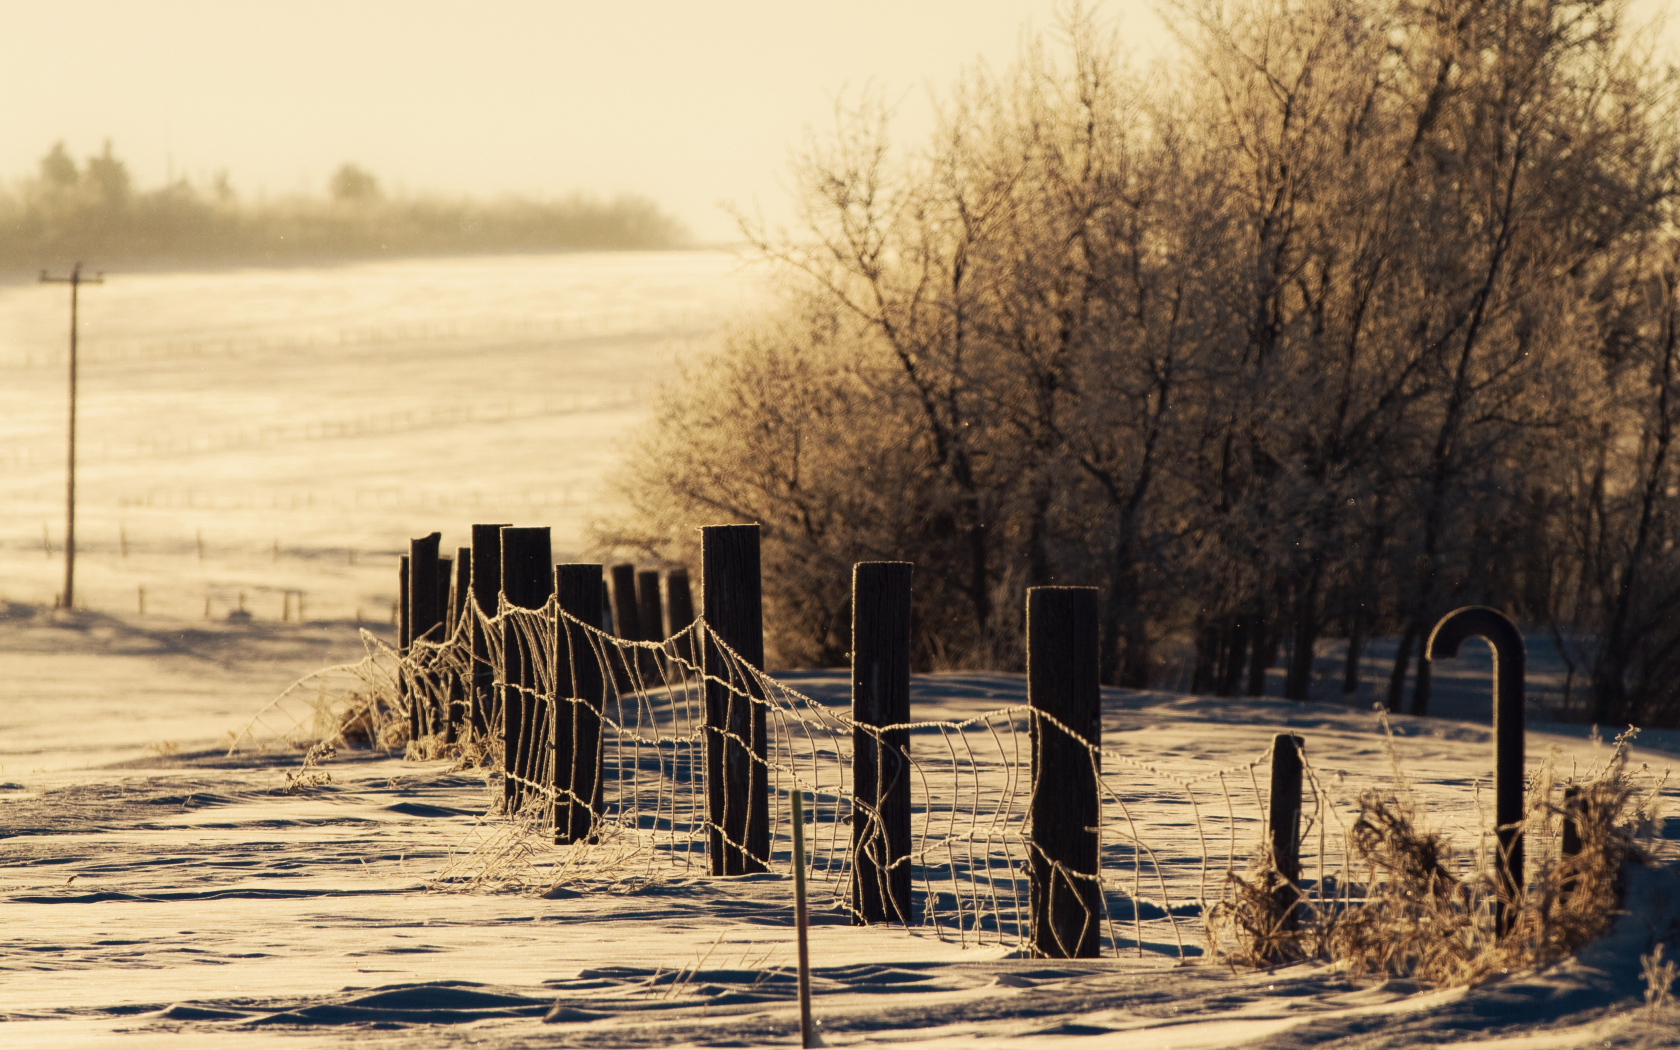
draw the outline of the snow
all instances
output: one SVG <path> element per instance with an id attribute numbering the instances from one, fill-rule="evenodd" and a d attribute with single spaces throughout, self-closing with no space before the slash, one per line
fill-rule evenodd
<path id="1" fill-rule="evenodd" d="M 613 442 L 634 426 L 653 376 L 704 339 L 742 283 L 726 256 L 645 256 L 657 281 L 615 259 L 439 261 L 331 269 L 123 277 L 87 292 L 88 441 L 105 447 L 85 467 L 85 559 L 77 564 L 87 611 L 49 613 L 60 563 L 43 557 L 37 525 L 57 529 L 60 359 L 48 360 L 63 310 L 32 287 L 0 288 L 0 355 L 17 382 L 0 395 L 5 516 L 0 531 L 0 893 L 7 921 L 0 935 L 0 1047 L 649 1046 L 796 1044 L 791 883 L 786 871 L 729 880 L 680 873 L 607 891 L 575 880 L 545 896 L 533 891 L 459 892 L 437 878 L 484 829 L 500 783 L 444 764 L 345 750 L 323 765 L 332 783 L 287 793 L 298 751 L 226 754 L 230 735 L 298 676 L 363 654 L 356 623 L 382 634 L 402 542 L 438 527 L 460 545 L 472 520 L 552 521 L 558 555 L 576 542 Z M 1645 1015 L 1639 957 L 1660 941 L 1680 949 L 1680 878 L 1668 868 L 1632 872 L 1626 911 L 1608 937 L 1543 974 L 1515 974 L 1467 992 L 1356 980 L 1318 963 L 1250 973 L 1179 957 L 1163 917 L 1148 920 L 1144 948 L 1081 963 L 1020 958 L 1006 946 L 965 947 L 930 928 L 858 927 L 818 900 L 811 939 L 817 1017 L 827 1044 L 1143 1047 L 1678 1046 L 1680 1020 Z M 1105 690 L 1104 747 L 1158 772 L 1104 764 L 1151 847 L 1170 862 L 1173 900 L 1191 897 L 1204 850 L 1177 781 L 1225 803 L 1212 772 L 1256 761 L 1279 731 L 1301 733 L 1311 767 L 1342 801 L 1390 777 L 1388 744 L 1368 705 L 1383 678 L 1381 641 L 1365 667 L 1366 690 L 1345 704 L 1330 686 L 1313 702 Z M 1475 646 L 1437 669 L 1437 718 L 1392 718 L 1392 748 L 1433 820 L 1467 842 L 1484 828 L 1491 760 L 1484 652 Z M 914 678 L 913 718 L 959 720 L 1025 701 L 1019 675 L 955 672 Z M 1611 731 L 1536 722 L 1528 739 L 1528 761 L 1584 770 L 1608 757 Z M 843 710 L 845 671 L 780 671 L 783 684 Z M 1258 828 L 1252 787 L 1232 783 L 1239 865 Z M 1673 734 L 1645 734 L 1633 760 L 1661 771 L 1680 751 Z M 308 622 L 280 622 L 281 591 L 309 594 Z M 1541 643 L 1529 661 L 1540 689 L 1563 673 Z M 503 400 L 503 415 L 449 416 L 465 401 Z M 1214 876 L 1223 871 L 1228 833 L 1209 836 Z M 510 455 L 535 443 L 562 450 L 552 458 Z M 1201 947 L 1194 911 L 1184 914 L 1187 947 Z M 242 590 L 255 619 L 227 621 Z M 1326 683 L 1337 681 L 1336 651 L 1320 653 Z"/>

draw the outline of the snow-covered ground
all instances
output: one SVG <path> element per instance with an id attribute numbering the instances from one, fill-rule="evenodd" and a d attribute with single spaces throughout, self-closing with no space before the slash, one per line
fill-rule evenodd
<path id="1" fill-rule="evenodd" d="M 602 893 L 575 882 L 549 895 L 442 891 L 434 879 L 474 837 L 500 789 L 483 775 L 452 772 L 447 764 L 346 752 L 325 764 L 333 783 L 287 794 L 297 753 L 228 757 L 220 745 L 273 687 L 299 670 L 347 656 L 354 640 L 295 625 L 167 629 L 91 615 L 84 621 L 8 620 L 0 634 L 0 676 L 7 688 L 0 771 L 0 884 L 8 922 L 0 935 L 1 1045 L 24 1047 L 290 1045 L 490 1046 L 752 1045 L 795 1040 L 791 882 L 785 871 L 737 880 L 682 875 Z M 1004 947 L 964 947 L 927 929 L 853 928 L 836 909 L 818 908 L 812 944 L 817 1010 L 828 1043 L 901 1042 L 956 1046 L 1001 1039 L 1100 1046 L 1402 1046 L 1496 1039 L 1499 1047 L 1674 1046 L 1676 1030 L 1644 1020 L 1638 958 L 1657 936 L 1680 933 L 1680 885 L 1655 874 L 1639 878 L 1619 938 L 1543 975 L 1518 975 L 1466 993 L 1353 981 L 1319 964 L 1237 974 L 1158 944 L 1097 962 L 1064 963 L 1017 958 Z M 1388 759 L 1371 715 L 1345 707 L 1267 699 L 1222 700 L 1114 690 L 1104 692 L 1104 746 L 1186 776 L 1254 759 L 1284 726 L 1301 734 L 1316 769 L 1349 792 L 1386 776 Z M 1469 723 L 1398 718 L 1393 747 L 1443 827 L 1473 820 L 1475 781 L 1488 775 L 1488 730 Z M 917 676 L 914 717 L 956 718 L 1023 700 L 1022 679 L 1001 674 Z M 1535 732 L 1528 753 L 1586 767 L 1608 754 L 1607 744 Z M 845 673 L 785 673 L 780 680 L 815 697 L 844 702 Z M 1161 824 L 1148 833 L 1158 853 L 1197 853 L 1194 829 Z M 1672 755 L 1636 750 L 1636 761 L 1662 766 Z"/>
<path id="2" fill-rule="evenodd" d="M 321 269 L 123 276 L 85 292 L 79 610 L 51 613 L 62 541 L 62 288 L 0 287 L 0 768 L 0 1046 L 655 1046 L 796 1044 L 791 883 L 786 872 L 724 880 L 677 872 L 604 890 L 577 879 L 553 891 L 462 892 L 438 881 L 483 834 L 500 787 L 484 775 L 378 754 L 342 752 L 323 766 L 332 782 L 296 790 L 299 752 L 226 754 L 231 734 L 298 676 L 362 655 L 357 624 L 388 637 L 397 553 L 408 538 L 441 528 L 446 550 L 463 543 L 473 520 L 553 525 L 557 558 L 576 547 L 614 442 L 635 429 L 652 382 L 750 293 L 727 255 L 674 253 L 394 263 Z M 1242 974 L 1203 961 L 1198 908 L 1174 909 L 1187 945 L 1182 959 L 1163 913 L 1121 954 L 1076 964 L 1019 958 L 1005 945 L 961 946 L 945 930 L 853 927 L 836 907 L 818 906 L 812 938 L 817 1017 L 829 1045 L 875 1042 L 1149 1047 L 1478 1045 L 1519 1048 L 1680 1045 L 1680 1015 L 1647 1016 L 1638 959 L 1659 938 L 1680 955 L 1680 885 L 1671 872 L 1642 872 L 1614 935 L 1546 974 L 1516 974 L 1468 992 L 1354 981 L 1321 964 Z M 1196 779 L 1214 802 L 1212 772 L 1253 762 L 1284 728 L 1302 734 L 1310 764 L 1341 806 L 1390 774 L 1389 752 L 1369 705 L 1381 691 L 1393 642 L 1372 643 L 1359 694 L 1343 699 L 1335 643 L 1322 650 L 1314 704 L 1269 698 L 1201 699 L 1172 692 L 1104 691 L 1104 747 L 1139 764 L 1103 766 L 1150 848 L 1169 862 L 1174 903 L 1193 896 L 1201 858 L 1223 872 L 1229 836 L 1208 844 L 1166 783 Z M 1484 646 L 1437 667 L 1436 719 L 1393 718 L 1392 746 L 1434 822 L 1469 846 L 1484 828 L 1491 759 Z M 913 718 L 956 720 L 1024 701 L 1023 680 L 1003 673 L 917 676 Z M 1529 737 L 1529 761 L 1582 770 L 1607 757 L 1612 729 L 1538 723 Z M 1237 830 L 1239 865 L 1259 824 L 1251 785 L 1235 783 L 1208 825 Z M 780 672 L 787 686 L 843 711 L 843 671 Z M 1544 640 L 1531 639 L 1532 692 L 1560 691 L 1568 672 Z M 1634 759 L 1659 770 L 1680 756 L 1680 736 L 1647 733 Z M 567 857 L 550 850 L 529 858 L 538 874 Z M 1119 875 L 1109 896 L 1122 904 L 1135 887 Z M 1671 810 L 1662 832 L 1680 839 L 1680 816 Z M 242 595 L 252 620 L 229 621 Z"/>

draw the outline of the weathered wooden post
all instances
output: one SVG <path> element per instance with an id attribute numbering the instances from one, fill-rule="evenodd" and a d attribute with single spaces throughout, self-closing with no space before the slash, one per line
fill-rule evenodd
<path id="1" fill-rule="evenodd" d="M 533 740 L 546 737 L 547 704 L 538 683 L 537 665 L 543 654 L 533 651 L 533 646 L 552 644 L 552 640 L 523 630 L 513 617 L 503 623 L 502 637 L 506 678 L 503 703 L 504 731 L 504 794 L 510 814 L 520 807 L 529 791 L 524 782 L 531 781 Z M 552 594 L 553 578 L 549 527 L 507 527 L 501 530 L 501 573 L 502 593 L 509 605 L 518 609 L 541 610 Z"/>
<path id="2" fill-rule="evenodd" d="M 668 571 L 666 578 L 666 591 L 667 617 L 670 635 L 675 636 L 681 634 L 693 624 L 695 617 L 688 570 L 683 566 Z M 690 662 L 697 662 L 698 654 L 694 653 L 689 638 L 684 638 L 677 643 L 676 650 L 679 657 Z"/>
<path id="3" fill-rule="evenodd" d="M 611 566 L 611 584 L 615 632 L 618 637 L 632 641 L 641 639 L 635 583 L 635 566 L 627 563 Z"/>
<path id="4" fill-rule="evenodd" d="M 1498 847 L 1495 861 L 1501 900 L 1496 904 L 1497 928 L 1501 936 L 1509 930 L 1514 915 L 1504 904 L 1514 903 L 1524 884 L 1524 848 L 1521 830 L 1524 807 L 1525 721 L 1525 644 L 1515 624 L 1497 609 L 1473 605 L 1450 612 L 1436 624 L 1424 649 L 1424 661 L 1431 663 L 1436 659 L 1455 657 L 1463 640 L 1477 635 L 1488 641 L 1493 651 L 1494 673 L 1493 719 L 1495 760 L 1495 818 Z"/>
<path id="5" fill-rule="evenodd" d="M 740 875 L 767 871 L 769 844 L 766 712 L 750 671 L 763 669 L 763 652 L 759 528 L 755 523 L 702 527 L 702 595 L 705 618 L 715 636 L 750 667 L 738 670 L 713 640 L 704 644 L 707 719 L 705 737 L 709 864 L 712 875 Z"/>
<path id="6" fill-rule="evenodd" d="M 470 621 L 463 623 L 468 615 L 468 601 L 471 589 L 471 547 L 458 547 L 453 565 L 454 572 L 450 598 L 450 613 L 451 633 L 464 630 L 470 643 L 476 625 Z M 448 699 L 449 706 L 446 730 L 446 742 L 453 743 L 459 739 L 469 717 L 469 693 L 473 671 L 470 665 L 464 673 L 458 669 L 450 675 Z"/>
<path id="7" fill-rule="evenodd" d="M 1580 802 L 1580 790 L 1578 786 L 1573 785 L 1566 787 L 1564 794 L 1564 815 L 1560 847 L 1561 856 L 1574 857 L 1579 855 L 1582 845 L 1580 834 L 1580 821 L 1582 816 Z"/>
<path id="8" fill-rule="evenodd" d="M 606 701 L 605 678 L 601 664 L 601 655 L 587 626 L 601 621 L 601 564 L 562 564 L 555 567 L 555 590 L 560 610 L 582 623 L 560 618 L 556 650 L 567 671 L 556 676 L 568 695 L 557 700 L 553 719 L 554 787 L 558 796 L 554 814 L 555 843 L 560 844 L 589 840 L 601 812 L 602 779 L 601 712 Z"/>
<path id="9" fill-rule="evenodd" d="M 647 570 L 637 573 L 637 592 L 639 640 L 657 643 L 665 639 L 660 590 L 660 573 L 656 570 Z"/>
<path id="10" fill-rule="evenodd" d="M 501 585 L 500 531 L 507 524 L 476 524 L 472 525 L 471 598 L 475 607 L 472 643 L 473 679 L 470 698 L 473 732 L 482 739 L 488 739 L 498 719 L 498 705 L 496 673 L 490 659 L 489 640 L 483 620 L 496 616 Z"/>
<path id="11" fill-rule="evenodd" d="M 1302 807 L 1303 764 L 1301 757 L 1302 738 L 1286 733 L 1275 735 L 1272 755 L 1268 829 L 1273 866 L 1279 881 L 1272 891 L 1281 918 L 1280 929 L 1290 931 L 1299 929 L 1300 827 Z"/>
<path id="12" fill-rule="evenodd" d="M 909 722 L 912 562 L 867 562 L 854 565 L 852 645 L 853 793 L 854 921 L 858 924 L 889 922 L 909 924 L 911 915 L 909 730 L 880 728 Z"/>
<path id="13" fill-rule="evenodd" d="M 424 537 L 411 540 L 409 560 L 408 621 L 411 648 L 415 641 L 438 641 L 441 610 L 437 599 L 439 574 L 438 555 L 441 536 L 435 532 Z M 431 675 L 417 672 L 412 679 L 409 710 L 410 739 L 417 740 L 430 729 L 429 719 L 422 709 L 429 707 Z M 410 660 L 415 661 L 415 650 L 410 648 Z"/>
<path id="14" fill-rule="evenodd" d="M 1098 957 L 1103 909 L 1100 892 L 1097 826 L 1100 814 L 1097 778 L 1100 717 L 1098 594 L 1092 587 L 1038 587 L 1027 590 L 1027 671 L 1033 757 L 1031 802 L 1032 840 L 1028 852 L 1030 943 L 1036 955 L 1057 958 Z"/>
<path id="15" fill-rule="evenodd" d="M 613 634 L 627 641 L 638 641 L 641 637 L 635 582 L 635 567 L 631 564 L 620 564 L 611 567 L 611 614 L 614 625 Z M 633 691 L 637 667 L 636 650 L 630 647 L 617 647 L 609 654 L 612 676 L 619 695 Z"/>
<path id="16" fill-rule="evenodd" d="M 659 644 L 665 639 L 663 614 L 661 601 L 659 572 L 655 570 L 643 570 L 636 574 L 637 621 L 640 641 Z M 649 649 L 638 649 L 638 662 L 644 681 L 657 682 L 662 674 L 662 662 L 657 651 Z"/>
<path id="17" fill-rule="evenodd" d="M 453 629 L 451 585 L 453 578 L 453 559 L 439 555 L 437 562 L 437 602 L 439 625 L 432 640 L 441 644 L 447 641 Z M 446 742 L 454 740 L 448 731 L 451 675 L 443 661 L 439 659 L 434 662 L 437 669 L 433 672 L 435 705 L 427 704 L 432 734 L 444 734 Z"/>
<path id="18" fill-rule="evenodd" d="M 441 641 L 447 638 L 453 625 L 452 586 L 454 572 L 453 558 L 440 555 L 437 559 L 437 604 L 441 629 L 435 641 Z"/>
<path id="19" fill-rule="evenodd" d="M 410 596 L 410 556 L 402 555 L 399 560 L 399 597 L 397 607 L 397 691 L 399 704 L 407 705 L 412 713 L 413 705 L 411 698 L 410 678 L 407 664 L 411 640 L 409 600 Z M 205 613 L 208 619 L 209 601 L 207 597 Z M 410 721 L 412 730 L 412 714 Z"/>
<path id="20" fill-rule="evenodd" d="M 1560 846 L 1560 852 L 1564 862 L 1566 874 L 1561 887 L 1561 896 L 1565 898 L 1572 896 L 1578 885 L 1580 876 L 1575 860 L 1580 854 L 1582 847 L 1580 831 L 1583 816 L 1579 786 L 1571 785 L 1564 790 L 1563 822 Z"/>

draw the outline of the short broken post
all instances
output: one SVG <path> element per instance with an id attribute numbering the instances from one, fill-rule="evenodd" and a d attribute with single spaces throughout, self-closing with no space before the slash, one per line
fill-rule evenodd
<path id="1" fill-rule="evenodd" d="M 1522 636 L 1514 623 L 1500 611 L 1486 606 L 1470 606 L 1449 613 L 1436 624 L 1424 648 L 1424 661 L 1455 657 L 1464 639 L 1480 636 L 1493 648 L 1494 677 L 1495 819 L 1497 847 L 1495 860 L 1500 899 L 1496 903 L 1496 927 L 1501 937 L 1510 930 L 1516 914 L 1505 905 L 1515 903 L 1524 885 L 1524 846 L 1521 828 L 1524 810 L 1525 715 L 1525 677 L 1526 651 Z"/>
<path id="2" fill-rule="evenodd" d="M 909 562 L 867 562 L 854 565 L 852 606 L 853 836 L 855 923 L 911 922 L 911 826 L 909 744 L 909 687 L 913 564 Z"/>
<path id="3" fill-rule="evenodd" d="M 1279 930 L 1292 931 L 1299 929 L 1300 827 L 1302 808 L 1303 766 L 1301 754 L 1303 742 L 1299 736 L 1285 733 L 1275 735 L 1272 752 L 1268 826 L 1271 858 L 1277 882 L 1272 891 L 1279 918 Z"/>
<path id="4" fill-rule="evenodd" d="M 547 702 L 539 687 L 538 665 L 545 654 L 533 651 L 534 646 L 551 647 L 552 641 L 538 632 L 523 629 L 516 613 L 503 622 L 502 637 L 506 676 L 503 694 L 504 739 L 504 796 L 508 814 L 516 813 L 527 796 L 533 777 L 532 761 L 533 743 L 539 733 L 546 739 Z M 508 527 L 501 529 L 501 591 L 508 605 L 520 610 L 541 610 L 546 604 L 554 587 L 549 527 Z"/>
<path id="5" fill-rule="evenodd" d="M 702 527 L 702 595 L 706 621 L 717 638 L 747 666 L 741 667 L 711 639 L 704 645 L 706 714 L 705 745 L 709 868 L 712 875 L 739 875 L 766 872 L 769 849 L 767 741 L 766 714 L 754 672 L 763 671 L 763 651 L 759 527 L 756 523 Z"/>
<path id="6" fill-rule="evenodd" d="M 557 699 L 552 720 L 553 784 L 557 797 L 553 818 L 556 844 L 590 840 L 601 811 L 602 782 L 601 713 L 606 701 L 605 678 L 601 664 L 603 652 L 589 628 L 601 620 L 601 564 L 562 564 L 555 567 L 555 588 L 560 612 L 575 617 L 578 622 L 559 616 L 557 657 L 562 663 L 556 677 L 568 694 Z"/>
<path id="7" fill-rule="evenodd" d="M 1036 956 L 1055 958 L 1093 958 L 1099 955 L 1103 908 L 1100 891 L 1097 825 L 1100 817 L 1098 790 L 1100 726 L 1098 591 L 1090 587 L 1035 587 L 1027 591 L 1027 682 L 1032 744 L 1031 840 L 1028 861 L 1030 948 Z"/>

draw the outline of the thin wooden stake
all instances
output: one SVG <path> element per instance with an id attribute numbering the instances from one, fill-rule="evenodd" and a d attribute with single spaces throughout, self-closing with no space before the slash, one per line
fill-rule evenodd
<path id="1" fill-rule="evenodd" d="M 805 1048 L 817 1046 L 811 1009 L 810 975 L 803 825 L 802 791 L 796 789 L 792 794 L 793 842 L 793 861 L 795 885 L 795 907 L 798 985 L 801 1031 L 801 1046 Z"/>

